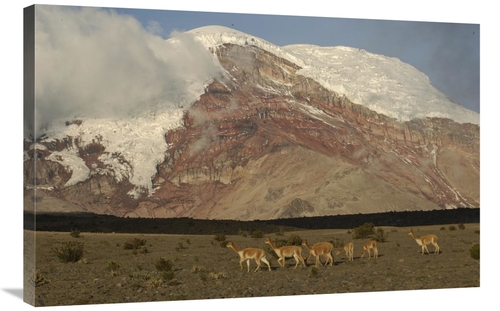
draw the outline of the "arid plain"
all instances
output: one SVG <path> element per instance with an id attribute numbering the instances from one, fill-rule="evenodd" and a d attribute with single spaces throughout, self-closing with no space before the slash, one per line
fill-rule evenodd
<path id="1" fill-rule="evenodd" d="M 461 230 L 459 225 L 438 225 L 411 227 L 417 236 L 437 234 L 440 253 L 434 255 L 434 246 L 428 245 L 430 254 L 422 255 L 420 246 L 408 234 L 410 227 L 381 227 L 386 234 L 386 242 L 378 244 L 379 258 L 360 257 L 365 239 L 352 239 L 352 230 L 341 229 L 311 230 L 272 233 L 256 238 L 251 233 L 241 232 L 236 235 L 190 235 L 99 233 L 80 232 L 80 237 L 74 237 L 69 232 L 25 231 L 25 299 L 39 306 L 117 303 L 136 302 L 297 295 L 355 293 L 364 292 L 476 287 L 480 287 L 480 261 L 472 258 L 470 250 L 474 244 L 479 244 L 480 234 L 478 223 L 465 223 Z M 334 253 L 334 265 L 315 267 L 315 258 L 311 257 L 304 268 L 301 264 L 294 270 L 294 258 L 287 259 L 285 267 L 281 269 L 271 250 L 264 243 L 266 236 L 275 241 L 297 238 L 306 239 L 310 245 L 320 241 L 329 241 L 337 245 L 354 242 L 354 261 L 349 261 L 344 253 L 338 255 Z M 239 248 L 254 247 L 263 248 L 271 265 L 271 272 L 264 263 L 258 272 L 252 272 L 256 266 L 254 260 L 250 261 L 250 273 L 244 263 L 241 271 L 237 253 L 224 245 L 230 240 Z M 83 244 L 83 258 L 75 263 L 62 263 L 53 250 L 61 249 L 66 242 L 74 242 Z M 136 249 L 127 248 L 134 241 L 141 241 L 141 246 Z M 301 246 L 305 259 L 310 251 Z M 31 260 L 32 250 L 36 250 L 36 257 Z"/>

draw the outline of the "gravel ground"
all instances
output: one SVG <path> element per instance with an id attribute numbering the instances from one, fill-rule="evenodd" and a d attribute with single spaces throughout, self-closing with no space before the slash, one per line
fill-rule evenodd
<path id="1" fill-rule="evenodd" d="M 82 232 L 80 238 L 73 238 L 69 232 L 41 232 L 25 231 L 25 301 L 38 306 L 48 306 L 203 299 L 344 293 L 474 287 L 480 287 L 480 261 L 471 258 L 469 249 L 480 240 L 478 223 L 465 224 L 465 229 L 450 230 L 450 225 L 442 225 L 412 227 L 417 236 L 433 233 L 439 237 L 440 254 L 434 254 L 434 246 L 429 246 L 430 255 L 421 255 L 421 247 L 408 235 L 409 227 L 382 227 L 388 235 L 386 243 L 379 243 L 379 258 L 360 258 L 361 247 L 365 240 L 352 240 L 352 236 L 346 229 L 310 230 L 269 234 L 261 238 L 239 235 L 226 235 L 224 241 L 217 241 L 214 235 L 121 234 Z M 295 236 L 308 240 L 310 245 L 320 241 L 332 241 L 339 244 L 354 241 L 354 262 L 349 262 L 344 254 L 334 255 L 334 265 L 314 267 L 314 257 L 310 258 L 306 268 L 300 265 L 294 270 L 294 259 L 287 259 L 285 268 L 279 267 L 276 259 L 264 243 L 266 236 L 279 240 Z M 238 255 L 231 249 L 223 246 L 226 241 L 233 241 L 238 248 L 258 247 L 266 250 L 266 256 L 271 264 L 271 272 L 264 263 L 260 271 L 248 273 L 245 265 L 240 269 Z M 74 263 L 62 263 L 53 251 L 69 241 L 83 243 L 84 251 L 83 259 Z M 145 240 L 145 244 L 138 250 L 125 249 L 125 245 L 134 239 Z M 171 263 L 171 270 L 160 271 L 158 265 L 162 263 Z M 302 247 L 304 259 L 309 251 Z M 36 248 L 36 260 L 31 254 Z M 252 260 L 251 271 L 256 267 Z"/>

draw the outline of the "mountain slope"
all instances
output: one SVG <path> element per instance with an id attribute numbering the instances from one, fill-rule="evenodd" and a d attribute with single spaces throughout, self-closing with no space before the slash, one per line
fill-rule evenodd
<path id="1" fill-rule="evenodd" d="M 62 135 L 41 139 L 37 144 L 25 143 L 25 197 L 37 197 L 37 208 L 43 210 L 50 197 L 65 203 L 60 208 L 131 217 L 188 217 L 212 219 L 263 219 L 408 210 L 428 210 L 463 206 L 479 208 L 479 136 L 478 115 L 456 105 L 432 87 L 424 75 L 398 61 L 343 47 L 327 52 L 323 49 L 309 46 L 277 47 L 258 38 L 219 27 L 207 27 L 190 31 L 215 55 L 224 72 L 206 86 L 203 94 L 188 108 L 155 115 L 151 118 L 107 122 L 88 120 L 69 123 Z M 347 71 L 338 71 L 339 50 L 350 60 L 341 59 Z M 36 180 L 38 191 L 34 192 L 30 180 Z M 129 130 L 127 136 L 114 133 Z M 391 113 L 383 104 L 394 107 Z"/>

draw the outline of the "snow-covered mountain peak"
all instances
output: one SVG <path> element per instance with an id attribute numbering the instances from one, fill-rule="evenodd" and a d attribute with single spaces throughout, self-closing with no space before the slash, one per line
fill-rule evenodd
<path id="1" fill-rule="evenodd" d="M 210 48 L 218 46 L 227 43 L 243 46 L 249 45 L 258 47 L 262 49 L 270 52 L 280 57 L 288 60 L 302 67 L 304 65 L 301 59 L 294 56 L 295 55 L 290 54 L 281 47 L 255 36 L 230 28 L 222 26 L 213 25 L 209 26 L 201 27 L 188 31 L 188 33 L 193 34 L 199 42 L 201 42 L 205 47 Z"/>
<path id="2" fill-rule="evenodd" d="M 327 89 L 348 97 L 351 101 L 365 106 L 377 112 L 397 119 L 401 121 L 408 121 L 415 118 L 438 117 L 451 119 L 459 123 L 466 123 L 479 124 L 479 114 L 469 110 L 451 100 L 443 93 L 434 87 L 427 76 L 412 66 L 394 57 L 389 57 L 372 53 L 362 49 L 342 46 L 324 47 L 307 44 L 297 44 L 280 47 L 260 38 L 223 26 L 207 26 L 189 30 L 205 47 L 215 47 L 225 43 L 256 46 L 294 63 L 301 67 L 298 73 L 315 80 L 321 84 Z"/>

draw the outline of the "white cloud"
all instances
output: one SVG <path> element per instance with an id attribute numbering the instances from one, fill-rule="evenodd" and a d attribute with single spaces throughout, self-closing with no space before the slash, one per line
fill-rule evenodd
<path id="1" fill-rule="evenodd" d="M 155 34 L 160 30 L 151 23 L 149 29 L 143 29 L 139 22 L 130 16 L 120 15 L 111 10 L 57 6 L 37 5 L 35 16 L 35 70 L 36 130 L 40 130 L 56 119 L 70 119 L 86 117 L 121 118 L 151 110 L 167 109 L 189 104 L 200 94 L 193 94 L 193 85 L 197 82 L 210 80 L 218 74 L 220 66 L 208 50 L 199 44 L 188 34 L 173 34 L 173 38 L 165 40 Z"/>
<path id="2" fill-rule="evenodd" d="M 160 36 L 163 32 L 163 30 L 161 26 L 158 22 L 154 21 L 149 21 L 147 27 L 146 25 L 146 30 L 151 34 Z"/>

